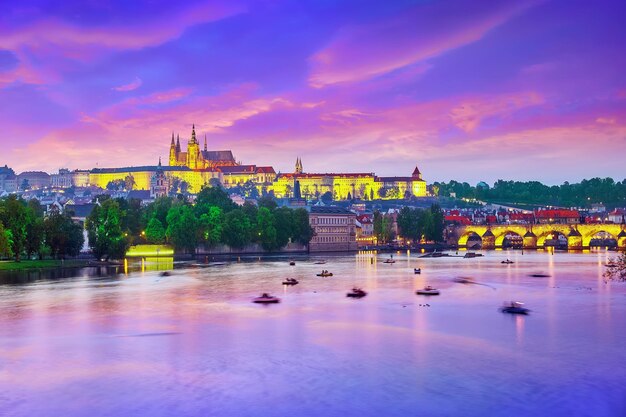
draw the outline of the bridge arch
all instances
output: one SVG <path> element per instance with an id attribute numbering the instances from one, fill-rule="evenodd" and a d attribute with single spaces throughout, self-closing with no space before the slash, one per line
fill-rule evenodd
<path id="1" fill-rule="evenodd" d="M 608 239 L 615 240 L 615 245 L 619 245 L 619 240 L 617 236 L 619 236 L 607 231 L 602 228 L 601 230 L 593 230 L 585 235 L 582 239 L 583 247 L 591 247 L 591 242 L 599 236 L 603 236 Z"/>
<path id="2" fill-rule="evenodd" d="M 467 231 L 460 236 L 458 240 L 458 247 L 467 247 L 468 245 L 468 241 L 474 241 L 479 240 L 482 247 L 482 242 L 483 240 L 481 236 L 476 231 L 470 230 L 471 231 Z"/>
<path id="3" fill-rule="evenodd" d="M 506 229 L 495 236 L 495 248 L 499 248 L 504 246 L 505 240 L 510 235 L 514 235 L 519 237 L 520 242 L 523 246 L 525 231 L 513 229 Z"/>
<path id="4" fill-rule="evenodd" d="M 563 236 L 565 239 L 565 241 L 568 241 L 568 235 L 564 231 L 555 229 L 551 229 L 542 233 L 537 236 L 537 247 L 542 248 L 546 247 L 546 241 L 559 240 L 559 236 Z"/>

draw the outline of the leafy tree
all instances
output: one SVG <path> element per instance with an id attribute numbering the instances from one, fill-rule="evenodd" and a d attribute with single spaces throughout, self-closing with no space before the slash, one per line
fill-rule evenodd
<path id="1" fill-rule="evenodd" d="M 271 211 L 265 207 L 261 207 L 258 211 L 257 218 L 258 240 L 263 248 L 268 251 L 272 251 L 278 249 L 277 240 L 277 234 L 274 217 Z"/>
<path id="2" fill-rule="evenodd" d="M 287 245 L 290 239 L 294 233 L 294 211 L 286 207 L 281 207 L 273 212 L 276 231 L 276 244 L 277 248 L 281 248 Z"/>
<path id="3" fill-rule="evenodd" d="M 11 195 L 7 199 L 3 200 L 0 209 L 0 220 L 11 235 L 11 250 L 17 263 L 21 260 L 21 253 L 25 250 L 27 239 L 27 227 L 30 219 L 28 210 L 26 204 L 22 199 L 18 199 L 15 195 Z"/>
<path id="4" fill-rule="evenodd" d="M 111 258 L 120 259 L 124 257 L 128 247 L 128 241 L 121 228 L 121 218 L 122 214 L 118 202 L 111 199 L 107 199 L 102 202 L 100 206 L 96 205 L 86 220 L 86 227 L 88 232 L 89 244 L 94 255 L 99 259 L 103 258 L 107 260 Z"/>
<path id="5" fill-rule="evenodd" d="M 167 228 L 167 215 L 173 203 L 173 199 L 170 197 L 159 197 L 153 202 L 148 205 L 143 212 L 143 224 L 146 228 L 152 218 L 156 218 L 161 224 L 165 228 Z"/>
<path id="6" fill-rule="evenodd" d="M 433 204 L 430 209 L 432 216 L 432 224 L 433 222 L 432 231 L 432 241 L 439 242 L 443 241 L 444 221 L 445 217 L 443 212 L 440 206 L 436 204 Z"/>
<path id="7" fill-rule="evenodd" d="M 0 258 L 9 258 L 13 256 L 12 249 L 13 242 L 12 241 L 12 236 L 10 230 L 5 229 L 1 221 L 0 224 Z"/>
<path id="8" fill-rule="evenodd" d="M 260 198 L 259 198 L 257 203 L 259 208 L 263 207 L 267 208 L 271 211 L 275 210 L 278 206 L 273 196 L 269 195 L 266 195 Z"/>
<path id="9" fill-rule="evenodd" d="M 309 214 L 307 210 L 303 208 L 299 208 L 294 210 L 292 214 L 292 240 L 304 245 L 308 244 L 313 236 L 314 231 L 311 227 L 309 221 Z"/>
<path id="10" fill-rule="evenodd" d="M 166 235 L 169 241 L 173 244 L 176 249 L 194 253 L 198 243 L 199 223 L 197 218 L 193 210 L 189 205 L 177 204 L 172 206 L 167 216 L 167 220 L 168 226 L 166 231 Z"/>
<path id="11" fill-rule="evenodd" d="M 224 215 L 221 208 L 214 206 L 209 208 L 208 213 L 203 213 L 199 220 L 201 232 L 201 239 L 210 247 L 214 246 L 220 242 L 222 237 L 224 220 Z"/>
<path id="12" fill-rule="evenodd" d="M 57 213 L 53 213 L 44 220 L 45 240 L 54 258 L 69 256 L 77 256 L 80 252 L 84 243 L 84 239 L 83 230 L 81 226 L 73 222 L 70 216 L 66 214 Z"/>
<path id="13" fill-rule="evenodd" d="M 166 230 L 161 222 L 157 217 L 153 217 L 149 222 L 146 228 L 145 233 L 146 238 L 149 244 L 161 244 L 165 242 L 166 234 Z"/>
<path id="14" fill-rule="evenodd" d="M 241 209 L 235 209 L 225 214 L 224 227 L 222 237 L 223 242 L 232 248 L 241 249 L 251 242 L 251 226 L 247 217 Z"/>
<path id="15" fill-rule="evenodd" d="M 211 187 L 203 186 L 196 198 L 195 209 L 196 214 L 199 216 L 204 213 L 208 212 L 209 207 L 214 206 L 218 207 L 225 213 L 226 213 L 237 208 L 237 206 L 230 198 L 227 192 L 220 187 Z"/>

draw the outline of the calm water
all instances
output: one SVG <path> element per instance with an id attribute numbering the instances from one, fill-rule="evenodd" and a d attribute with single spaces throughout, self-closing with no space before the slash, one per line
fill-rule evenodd
<path id="1" fill-rule="evenodd" d="M 203 269 L 178 268 L 167 278 L 155 272 L 136 272 L 111 276 L 81 276 L 0 286 L 0 416 L 266 416 L 625 416 L 626 406 L 626 283 L 604 283 L 601 274 L 608 255 L 604 252 L 581 254 L 530 252 L 487 252 L 485 258 L 418 259 L 416 255 L 396 254 L 397 263 L 390 265 L 380 263 L 389 256 L 364 254 L 328 258 L 327 265 L 313 265 L 316 258 L 300 259 L 293 268 L 283 259 L 235 262 Z M 522 299 L 533 312 L 527 317 L 505 315 L 497 311 L 503 300 Z M 263 290 L 281 296 L 281 305 L 260 306 L 249 302 Z M 413 292 L 427 283 L 440 287 L 443 295 L 426 299 Z M 362 286 L 370 295 L 360 300 L 346 299 L 345 292 L 354 285 Z M 451 282 L 452 276 L 472 276 L 485 285 L 464 285 Z M 288 276 L 299 279 L 301 284 L 287 289 L 279 283 Z M 335 273 L 331 279 L 314 276 L 322 267 Z M 551 278 L 530 278 L 528 274 L 543 271 Z M 517 262 L 513 265 L 499 264 L 506 256 Z M 413 267 L 422 267 L 423 275 L 413 275 Z"/>

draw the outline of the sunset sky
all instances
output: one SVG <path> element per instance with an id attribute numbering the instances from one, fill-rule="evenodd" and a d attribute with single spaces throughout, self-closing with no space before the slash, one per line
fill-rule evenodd
<path id="1" fill-rule="evenodd" d="M 305 0 L 283 1 L 179 1 L 164 0 L 56 1 L 9 0 L 0 3 L 0 162 L 17 170 L 48 170 L 157 164 L 159 156 L 167 158 L 172 130 L 187 142 L 193 122 L 200 137 L 207 135 L 210 149 L 232 149 L 238 160 L 291 172 L 299 155 L 307 172 L 375 172 L 382 175 L 409 175 L 417 163 L 428 182 L 455 179 L 472 183 L 501 179 L 538 180 L 553 184 L 596 176 L 626 178 L 626 1 L 605 1 L 367 1 Z"/>

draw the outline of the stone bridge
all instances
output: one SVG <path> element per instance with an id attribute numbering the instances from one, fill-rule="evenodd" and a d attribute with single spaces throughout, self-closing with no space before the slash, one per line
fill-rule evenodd
<path id="1" fill-rule="evenodd" d="M 482 247 L 487 249 L 492 248 L 501 248 L 506 236 L 512 234 L 520 236 L 523 240 L 523 248 L 544 248 L 547 239 L 557 239 L 559 234 L 567 237 L 568 249 L 585 249 L 589 248 L 591 240 L 603 232 L 615 239 L 620 249 L 626 249 L 626 234 L 625 225 L 619 224 L 544 224 L 522 225 L 514 224 L 510 225 L 480 225 L 458 226 L 450 237 L 450 243 L 457 243 L 460 248 L 467 247 L 468 238 L 477 235 L 482 241 Z"/>

